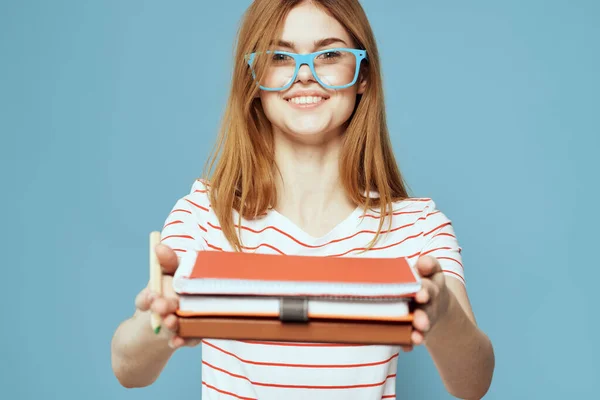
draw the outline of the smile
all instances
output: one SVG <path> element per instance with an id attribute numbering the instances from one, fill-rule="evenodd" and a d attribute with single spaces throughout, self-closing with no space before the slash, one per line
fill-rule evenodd
<path id="1" fill-rule="evenodd" d="M 304 108 L 317 106 L 325 101 L 326 99 L 322 97 L 318 96 L 298 96 L 287 99 L 287 102 L 295 106 Z"/>

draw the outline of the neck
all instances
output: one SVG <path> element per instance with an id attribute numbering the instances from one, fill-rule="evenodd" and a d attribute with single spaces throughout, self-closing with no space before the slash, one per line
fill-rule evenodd
<path id="1" fill-rule="evenodd" d="M 353 207 L 346 195 L 340 180 L 339 169 L 339 157 L 342 145 L 342 136 L 338 135 L 324 142 L 307 144 L 298 142 L 279 134 L 275 134 L 275 159 L 280 174 L 277 181 L 277 210 L 295 214 L 303 214 L 309 217 L 317 217 L 340 205 Z"/>

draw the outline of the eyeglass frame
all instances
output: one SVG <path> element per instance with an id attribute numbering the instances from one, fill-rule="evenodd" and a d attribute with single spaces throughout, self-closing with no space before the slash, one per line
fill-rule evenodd
<path id="1" fill-rule="evenodd" d="M 342 89 L 347 88 L 355 84 L 358 77 L 361 64 L 363 60 L 368 60 L 367 54 L 366 50 L 361 49 L 343 48 L 335 48 L 331 49 L 327 49 L 305 54 L 301 54 L 283 51 L 266 51 L 266 54 L 278 54 L 290 56 L 295 60 L 295 71 L 289 83 L 280 88 L 268 88 L 259 84 L 260 89 L 267 91 L 282 91 L 287 89 L 296 81 L 299 70 L 302 65 L 308 65 L 313 76 L 321 86 L 330 89 Z M 314 66 L 314 60 L 318 55 L 333 51 L 343 51 L 352 53 L 355 57 L 356 63 L 356 67 L 353 79 L 351 83 L 344 85 L 328 85 L 319 79 Z M 252 71 L 253 78 L 256 82 L 256 75 L 252 64 L 258 52 L 254 52 L 247 55 L 247 62 Z"/>

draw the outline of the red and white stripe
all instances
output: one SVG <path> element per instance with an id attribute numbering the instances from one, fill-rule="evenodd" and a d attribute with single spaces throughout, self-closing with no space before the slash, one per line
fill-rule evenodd
<path id="1" fill-rule="evenodd" d="M 395 399 L 395 384 L 399 347 L 384 346 L 215 340 L 207 339 L 202 341 L 202 399 L 312 399 Z M 432 199 L 411 199 L 395 203 L 391 226 L 384 225 L 384 234 L 371 250 L 361 253 L 377 231 L 380 216 L 371 209 L 365 216 L 359 208 L 323 237 L 314 238 L 273 209 L 257 220 L 242 219 L 242 242 L 244 251 L 277 254 L 299 254 L 329 257 L 370 257 L 393 258 L 406 257 L 412 266 L 421 255 L 431 255 L 438 259 L 446 276 L 465 282 L 460 248 L 450 220 L 436 208 Z M 182 256 L 185 252 L 202 250 L 231 251 L 209 202 L 207 182 L 196 180 L 188 195 L 178 200 L 168 216 L 162 230 L 162 241 Z"/>

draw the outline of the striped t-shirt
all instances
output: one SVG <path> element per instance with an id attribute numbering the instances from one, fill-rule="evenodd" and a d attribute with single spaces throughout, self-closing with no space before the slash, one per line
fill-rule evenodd
<path id="1" fill-rule="evenodd" d="M 397 364 L 400 348 L 395 346 L 264 342 L 258 341 L 204 339 L 202 343 L 202 399 L 318 400 L 351 399 L 394 399 Z M 275 210 L 269 210 L 265 216 L 254 220 L 242 219 L 242 241 L 245 251 L 275 254 L 288 254 L 321 256 L 406 258 L 412 266 L 421 255 L 430 254 L 438 259 L 446 275 L 464 282 L 461 254 L 450 220 L 436 208 L 432 199 L 413 198 L 394 203 L 394 213 L 391 227 L 371 251 L 361 253 L 377 231 L 380 216 L 371 210 L 365 216 L 359 207 L 323 237 L 313 237 Z M 162 241 L 176 251 L 179 256 L 186 252 L 202 250 L 231 251 L 209 202 L 208 192 L 210 185 L 198 179 L 193 185 L 189 194 L 178 200 L 168 216 L 162 231 Z M 383 230 L 388 230 L 387 220 Z"/>

